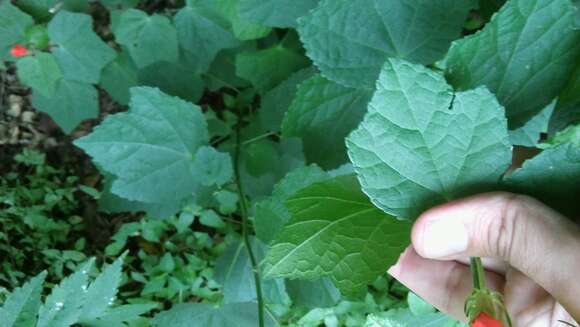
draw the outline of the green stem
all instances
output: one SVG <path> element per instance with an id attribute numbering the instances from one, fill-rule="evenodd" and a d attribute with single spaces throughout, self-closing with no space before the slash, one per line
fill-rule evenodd
<path id="1" fill-rule="evenodd" d="M 481 258 L 477 257 L 471 257 L 470 260 L 470 264 L 472 275 L 473 281 L 473 285 L 474 289 L 485 289 L 486 285 L 485 274 Z"/>
<path id="2" fill-rule="evenodd" d="M 248 253 L 254 277 L 254 281 L 256 286 L 256 292 L 258 308 L 259 327 L 264 327 L 264 305 L 262 293 L 261 280 L 260 273 L 257 261 L 252 249 L 250 239 L 248 228 L 248 208 L 244 191 L 240 176 L 240 159 L 242 147 L 240 131 L 241 127 L 241 118 L 240 116 L 236 132 L 236 147 L 234 161 L 234 172 L 238 194 L 240 199 L 241 216 L 242 220 L 242 235 L 243 241 Z"/>

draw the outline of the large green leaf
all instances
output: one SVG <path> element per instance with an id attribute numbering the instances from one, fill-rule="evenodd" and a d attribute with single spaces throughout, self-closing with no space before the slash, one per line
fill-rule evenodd
<path id="1" fill-rule="evenodd" d="M 337 287 L 346 295 L 357 296 L 366 289 L 367 284 L 373 281 L 395 262 L 402 251 L 409 243 L 410 223 L 394 219 L 374 206 L 362 192 L 354 175 L 346 175 L 310 186 L 300 191 L 286 202 L 292 218 L 284 227 L 272 245 L 264 262 L 265 277 L 286 277 L 306 279 L 312 279 L 324 276 L 330 276 Z"/>
<path id="2" fill-rule="evenodd" d="M 291 49 L 280 46 L 276 46 L 268 49 L 240 53 L 236 57 L 236 74 L 240 77 L 250 81 L 260 93 L 265 93 L 285 80 L 293 73 L 309 65 L 308 59 L 301 54 Z"/>
<path id="3" fill-rule="evenodd" d="M 335 168 L 347 162 L 346 147 L 343 140 L 352 130 L 356 128 L 363 118 L 372 95 L 372 91 L 364 89 L 358 89 L 346 87 L 328 80 L 317 74 L 300 85 L 293 101 L 284 119 L 282 127 L 282 133 L 284 137 L 298 137 L 302 139 L 305 153 L 307 160 L 317 164 L 326 169 Z"/>
<path id="4" fill-rule="evenodd" d="M 60 79 L 57 84 L 55 93 L 50 97 L 46 97 L 37 92 L 33 92 L 32 101 L 33 106 L 38 110 L 48 113 L 53 120 L 62 128 L 64 132 L 69 133 L 81 122 L 86 119 L 97 118 L 99 110 L 98 95 L 96 90 L 92 85 L 65 79 Z"/>
<path id="5" fill-rule="evenodd" d="M 296 27 L 298 18 L 306 15 L 309 11 L 317 6 L 320 0 L 240 0 L 238 7 L 240 16 L 247 20 L 256 22 L 266 26 L 282 28 Z"/>
<path id="6" fill-rule="evenodd" d="M 179 42 L 185 53 L 185 60 L 191 63 L 195 67 L 195 71 L 199 73 L 206 72 L 219 51 L 230 48 L 234 48 L 240 45 L 240 43 L 229 29 L 219 20 L 201 10 L 191 7 L 185 7 L 176 14 L 174 20 L 178 35 Z"/>
<path id="7" fill-rule="evenodd" d="M 41 295 L 43 283 L 46 276 L 46 272 L 43 272 L 32 279 L 21 287 L 14 290 L 8 297 L 0 308 L 0 327 L 34 327 L 37 320 L 37 314 L 41 304 Z"/>
<path id="8" fill-rule="evenodd" d="M 102 41 L 92 30 L 93 21 L 90 16 L 83 14 L 60 11 L 51 21 L 48 26 L 48 32 L 51 42 L 58 46 L 54 48 L 53 52 L 63 72 L 64 77 L 70 80 L 87 83 L 91 83 L 96 84 L 100 80 L 101 70 L 116 57 L 115 52 Z"/>
<path id="9" fill-rule="evenodd" d="M 569 0 L 510 0 L 502 8 L 480 32 L 453 43 L 446 60 L 447 66 L 447 76 L 452 85 L 461 90 L 471 89 L 480 85 L 484 85 L 497 96 L 498 100 L 505 106 L 510 126 L 514 128 L 522 125 L 552 101 L 559 93 L 566 83 L 575 66 L 575 61 L 580 53 L 580 29 L 575 28 L 574 21 L 576 9 Z"/>
<path id="10" fill-rule="evenodd" d="M 347 139 L 349 154 L 364 190 L 374 204 L 386 212 L 402 219 L 414 219 L 426 209 L 468 194 L 492 188 L 511 163 L 511 145 L 508 138 L 507 123 L 503 109 L 492 94 L 485 88 L 455 93 L 442 76 L 422 66 L 391 58 L 386 63 L 377 83 L 377 90 L 369 106 L 369 110 L 362 124 Z"/>
<path id="11" fill-rule="evenodd" d="M 170 310 L 159 313 L 153 320 L 154 327 L 164 327 L 168 326 L 175 327 L 254 327 L 258 325 L 258 308 L 256 302 L 246 302 L 244 303 L 236 303 L 226 304 L 218 307 L 208 304 L 199 303 L 181 304 L 177 304 Z M 266 313 L 265 326 L 269 327 L 277 325 L 273 318 Z"/>
<path id="12" fill-rule="evenodd" d="M 254 224 L 257 237 L 265 243 L 270 243 L 290 218 L 290 214 L 285 206 L 285 202 L 293 195 L 300 190 L 310 185 L 330 178 L 329 175 L 317 166 L 313 166 L 301 167 L 287 174 L 279 183 L 275 185 L 272 196 L 257 203 L 255 210 Z"/>
<path id="13" fill-rule="evenodd" d="M 176 62 L 178 59 L 178 32 L 168 17 L 156 14 L 149 17 L 145 12 L 134 9 L 129 9 L 122 13 L 117 23 L 113 25 L 113 30 L 117 42 L 127 48 L 137 67 L 142 68 L 155 63 L 164 61 L 169 62 Z"/>
<path id="14" fill-rule="evenodd" d="M 130 95 L 130 88 L 138 85 L 138 81 L 137 68 L 129 56 L 126 52 L 121 52 L 116 59 L 104 68 L 101 75 L 101 79 L 99 85 L 107 91 L 107 92 L 114 100 L 123 105 L 127 105 L 129 103 Z"/>
<path id="15" fill-rule="evenodd" d="M 290 76 L 290 77 L 268 92 L 262 97 L 260 110 L 258 112 L 260 122 L 265 129 L 272 131 L 279 132 L 281 129 L 281 125 L 285 115 L 295 96 L 299 85 L 314 74 L 314 70 L 310 67 L 299 71 Z"/>
<path id="16" fill-rule="evenodd" d="M 419 0 L 325 0 L 310 14 L 299 20 L 299 32 L 308 54 L 326 78 L 347 86 L 361 88 L 373 88 L 382 66 L 387 58 L 394 57 L 425 64 L 432 63 L 444 56 L 451 42 L 459 37 L 468 12 L 475 6 L 476 1 L 445 0 L 441 1 Z"/>
<path id="17" fill-rule="evenodd" d="M 94 161 L 107 171 L 117 176 L 112 188 L 112 192 L 130 200 L 154 203 L 174 202 L 191 194 L 198 182 L 199 173 L 192 169 L 197 150 L 208 142 L 207 126 L 200 108 L 180 99 L 169 96 L 154 88 L 141 87 L 133 88 L 129 112 L 109 116 L 101 125 L 94 129 L 93 133 L 76 141 L 75 144 L 92 156 Z"/>
<path id="18" fill-rule="evenodd" d="M 14 44 L 23 41 L 26 29 L 34 24 L 33 18 L 23 12 L 13 5 L 12 6 L 11 1 L 3 1 L 0 4 L 0 61 L 7 57 L 10 49 Z"/>
<path id="19" fill-rule="evenodd" d="M 506 183 L 514 188 L 515 191 L 528 194 L 535 197 L 572 218 L 576 217 L 580 212 L 580 206 L 578 203 L 578 194 L 580 194 L 580 155 L 580 146 L 573 143 L 564 143 L 551 148 L 546 149 L 535 157 L 525 162 L 521 168 L 517 170 L 506 179 Z"/>
<path id="20" fill-rule="evenodd" d="M 63 76 L 61 71 L 53 55 L 45 52 L 39 52 L 32 56 L 28 56 L 18 60 L 17 63 L 17 71 L 20 81 L 24 84 L 32 88 L 36 92 L 46 97 L 52 97 L 56 91 L 57 83 Z"/>

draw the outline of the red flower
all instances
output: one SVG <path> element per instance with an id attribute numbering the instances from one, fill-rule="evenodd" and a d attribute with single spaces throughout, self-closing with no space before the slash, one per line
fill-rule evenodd
<path id="1" fill-rule="evenodd" d="M 470 327 L 503 327 L 502 323 L 499 321 L 482 312 L 477 317 L 473 322 Z"/>
<path id="2" fill-rule="evenodd" d="M 25 47 L 20 44 L 16 44 L 11 48 L 10 52 L 12 56 L 17 58 L 20 57 L 27 55 L 29 50 Z"/>

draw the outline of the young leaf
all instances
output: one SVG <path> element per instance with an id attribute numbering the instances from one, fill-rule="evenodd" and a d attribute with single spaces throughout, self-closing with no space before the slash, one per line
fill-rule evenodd
<path id="1" fill-rule="evenodd" d="M 522 167 L 506 178 L 506 183 L 512 187 L 518 192 L 532 195 L 550 206 L 571 217 L 576 217 L 580 211 L 580 206 L 578 205 L 577 196 L 580 191 L 580 185 L 577 180 L 580 180 L 580 146 L 572 143 L 564 143 L 551 148 L 546 149 L 535 157 L 525 162 Z"/>
<path id="2" fill-rule="evenodd" d="M 575 61 L 580 53 L 580 29 L 575 28 L 574 17 L 577 10 L 569 0 L 510 0 L 502 8 L 481 31 L 453 43 L 446 59 L 447 69 L 446 74 L 451 84 L 462 91 L 484 85 L 496 95 L 501 104 L 505 106 L 511 128 L 520 127 L 555 98 L 566 83 L 575 66 Z"/>
<path id="3" fill-rule="evenodd" d="M 246 302 L 244 303 L 234 303 L 222 305 L 221 307 L 215 307 L 209 304 L 198 303 L 180 304 L 175 305 L 172 309 L 159 313 L 153 320 L 153 326 L 158 327 L 164 327 L 168 326 L 177 327 L 190 327 L 194 326 L 213 327 L 254 327 L 258 325 L 258 317 L 257 304 L 254 302 Z M 277 325 L 274 319 L 266 313 L 265 318 L 265 327 L 272 327 Z"/>
<path id="4" fill-rule="evenodd" d="M 266 277 L 287 277 L 307 279 L 329 276 L 344 295 L 358 296 L 368 283 L 373 281 L 395 262 L 401 252 L 409 243 L 410 223 L 393 219 L 372 205 L 368 199 L 360 190 L 360 186 L 353 174 L 312 185 L 300 191 L 285 203 L 292 217 L 282 230 L 271 247 L 264 262 L 264 272 Z"/>
<path id="5" fill-rule="evenodd" d="M 133 88 L 129 112 L 111 115 L 89 135 L 78 140 L 74 143 L 92 156 L 94 161 L 107 171 L 117 176 L 112 188 L 112 192 L 130 200 L 153 203 L 174 202 L 189 196 L 198 183 L 198 173 L 192 169 L 196 151 L 208 142 L 207 126 L 200 108 L 182 100 L 162 93 L 157 89 L 141 87 Z"/>
<path id="6" fill-rule="evenodd" d="M 15 44 L 23 41 L 26 29 L 34 24 L 33 18 L 20 10 L 9 1 L 3 1 L 0 5 L 0 63 L 6 57 L 8 56 L 10 48 Z"/>
<path id="7" fill-rule="evenodd" d="M 21 287 L 14 290 L 8 297 L 0 308 L 0 327 L 34 327 L 37 321 L 37 314 L 41 304 L 41 294 L 44 280 L 47 274 L 46 272 L 42 272 Z"/>
<path id="8" fill-rule="evenodd" d="M 240 77 L 250 81 L 259 93 L 264 93 L 276 86 L 289 77 L 292 73 L 308 66 L 309 60 L 302 55 L 290 49 L 285 48 L 281 46 L 277 46 L 265 50 L 251 51 L 241 53 L 236 56 L 236 74 Z"/>
<path id="9" fill-rule="evenodd" d="M 86 292 L 84 304 L 78 320 L 79 323 L 87 323 L 100 317 L 104 314 L 107 309 L 112 303 L 117 293 L 121 280 L 121 270 L 126 253 L 125 253 L 104 270 L 90 285 Z"/>
<path id="10" fill-rule="evenodd" d="M 45 52 L 39 52 L 32 56 L 27 56 L 17 61 L 17 73 L 19 78 L 22 83 L 30 87 L 35 91 L 45 97 L 52 97 L 56 91 L 57 83 L 63 76 L 61 71 L 53 55 Z"/>
<path id="11" fill-rule="evenodd" d="M 94 262 L 94 258 L 85 264 L 72 275 L 64 279 L 59 285 L 54 288 L 40 309 L 38 316 L 38 322 L 36 327 L 67 327 L 77 322 L 80 317 L 86 294 L 85 290 L 88 283 L 88 274 Z"/>
<path id="12" fill-rule="evenodd" d="M 136 9 L 130 9 L 123 12 L 120 17 L 118 23 L 113 25 L 113 31 L 116 37 L 116 41 L 127 48 L 138 68 L 142 68 L 160 61 L 175 62 L 178 60 L 178 38 L 176 29 L 168 18 L 157 14 L 149 16 L 144 12 Z"/>
<path id="13" fill-rule="evenodd" d="M 198 73 L 203 73 L 207 71 L 219 51 L 225 49 L 238 47 L 240 43 L 228 28 L 226 24 L 201 10 L 194 7 L 185 7 L 175 15 L 174 20 L 178 35 L 179 42 L 186 54 L 185 59 L 197 68 L 194 70 Z"/>
<path id="14" fill-rule="evenodd" d="M 100 79 L 102 69 L 116 57 L 115 52 L 109 47 L 92 31 L 93 20 L 89 15 L 60 11 L 51 21 L 48 26 L 48 32 L 51 42 L 57 45 L 53 51 L 55 57 L 59 64 L 66 79 L 73 81 L 96 84 Z"/>
<path id="15" fill-rule="evenodd" d="M 312 166 L 302 167 L 295 170 L 289 173 L 275 186 L 271 197 L 257 203 L 255 210 L 254 224 L 257 238 L 266 243 L 270 243 L 290 218 L 290 214 L 285 206 L 285 202 L 293 195 L 300 190 L 315 183 L 329 179 L 331 177 L 317 166 L 313 165 Z"/>
<path id="16" fill-rule="evenodd" d="M 315 163 L 326 169 L 333 169 L 347 162 L 346 147 L 343 140 L 352 130 L 356 128 L 363 118 L 372 95 L 371 90 L 349 88 L 328 80 L 320 75 L 316 75 L 299 85 L 296 95 L 284 119 L 282 126 L 282 133 L 284 137 L 298 137 L 302 139 L 306 158 L 310 162 Z"/>
<path id="17" fill-rule="evenodd" d="M 41 111 L 48 113 L 53 120 L 62 128 L 65 133 L 69 133 L 81 122 L 87 119 L 96 118 L 99 112 L 97 91 L 92 85 L 65 79 L 60 79 L 57 83 L 55 92 L 51 97 L 46 97 L 39 93 L 33 91 L 32 99 L 32 103 L 35 108 Z"/>
<path id="18" fill-rule="evenodd" d="M 319 6 L 308 15 L 299 20 L 299 33 L 309 56 L 319 68 L 325 77 L 346 86 L 358 88 L 373 88 L 382 66 L 387 58 L 396 57 L 423 64 L 430 64 L 444 56 L 451 42 L 459 37 L 469 10 L 475 7 L 476 2 L 471 0 L 466 1 L 446 0 L 442 1 L 416 0 L 397 0 L 393 1 L 373 0 L 323 0 Z"/>
<path id="19" fill-rule="evenodd" d="M 318 4 L 320 0 L 240 0 L 238 5 L 239 15 L 243 18 L 269 27 L 286 28 L 295 28 L 297 25 L 297 19 L 307 14 L 310 10 L 315 8 Z"/>
<path id="20" fill-rule="evenodd" d="M 349 154 L 364 191 L 375 205 L 400 219 L 414 219 L 425 210 L 431 207 L 474 192 L 478 192 L 496 184 L 511 162 L 511 145 L 508 137 L 506 120 L 503 109 L 492 94 L 484 88 L 454 94 L 452 88 L 447 84 L 442 76 L 422 66 L 391 58 L 386 63 L 377 83 L 377 90 L 369 106 L 369 111 L 361 125 L 347 139 Z"/>

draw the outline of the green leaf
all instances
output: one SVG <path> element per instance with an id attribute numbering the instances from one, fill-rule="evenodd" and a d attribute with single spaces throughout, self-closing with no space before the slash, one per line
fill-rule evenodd
<path id="1" fill-rule="evenodd" d="M 44 280 L 47 274 L 46 272 L 42 272 L 21 287 L 14 290 L 8 297 L 0 308 L 0 327 L 34 327 L 37 320 L 37 314 L 41 304 L 41 294 Z"/>
<path id="2" fill-rule="evenodd" d="M 77 322 L 81 314 L 83 305 L 86 297 L 87 292 L 85 292 L 88 282 L 88 275 L 95 259 L 91 259 L 90 261 L 83 265 L 72 275 L 64 279 L 59 285 L 54 288 L 40 309 L 38 315 L 38 322 L 36 327 L 62 327 L 69 326 Z"/>
<path id="3" fill-rule="evenodd" d="M 48 32 L 51 42 L 57 45 L 52 51 L 61 68 L 65 78 L 74 81 L 96 84 L 100 79 L 101 70 L 114 59 L 116 55 L 114 51 L 103 42 L 92 30 L 93 22 L 92 18 L 88 15 L 68 12 L 64 11 L 60 11 L 51 21 L 48 26 Z"/>
<path id="4" fill-rule="evenodd" d="M 347 139 L 349 155 L 364 190 L 374 204 L 386 212 L 400 219 L 414 219 L 425 210 L 433 206 L 476 192 L 480 192 L 494 186 L 511 163 L 511 150 L 504 111 L 493 95 L 485 88 L 455 93 L 441 75 L 422 66 L 391 58 L 386 63 L 377 83 L 377 90 L 369 106 L 369 110 L 362 124 Z"/>
<path id="5" fill-rule="evenodd" d="M 369 315 L 366 322 L 365 327 L 413 327 L 417 326 L 426 327 L 447 327 L 466 326 L 459 324 L 447 316 L 439 312 L 435 313 L 436 312 L 420 315 L 415 315 L 407 310 L 392 310 L 385 313 Z"/>
<path id="6" fill-rule="evenodd" d="M 137 86 L 138 82 L 137 68 L 126 52 L 121 52 L 114 61 L 113 61 L 103 69 L 99 84 L 114 100 L 123 105 L 128 105 L 130 98 L 130 88 Z"/>
<path id="7" fill-rule="evenodd" d="M 232 192 L 225 190 L 223 190 L 216 193 L 215 197 L 219 204 L 219 210 L 221 214 L 228 215 L 234 213 L 237 209 L 237 205 L 239 198 L 237 193 Z"/>
<path id="8" fill-rule="evenodd" d="M 174 305 L 172 309 L 157 314 L 153 320 L 153 326 L 158 327 L 164 327 L 168 326 L 177 327 L 254 327 L 258 325 L 258 313 L 257 304 L 253 302 L 248 302 L 244 303 L 234 303 L 222 305 L 221 307 L 216 307 L 209 304 L 198 303 L 180 304 Z M 273 318 L 266 314 L 265 317 L 265 326 L 268 327 L 277 325 Z"/>
<path id="9" fill-rule="evenodd" d="M 20 10 L 9 1 L 3 1 L 0 5 L 0 62 L 9 55 L 10 48 L 16 43 L 23 42 L 26 29 L 34 24 L 33 18 Z"/>
<path id="10" fill-rule="evenodd" d="M 216 273 L 215 280 L 222 285 L 222 289 L 224 296 L 224 303 L 234 303 L 255 301 L 257 297 L 253 272 L 251 262 L 246 248 L 242 240 L 228 246 L 222 255 L 217 259 L 215 267 Z M 266 302 L 271 303 L 282 304 L 288 302 L 283 280 L 262 280 L 262 289 Z M 261 242 L 256 239 L 252 238 L 251 243 L 254 255 L 259 263 L 263 259 L 267 248 Z"/>
<path id="11" fill-rule="evenodd" d="M 101 195 L 98 202 L 99 210 L 103 212 L 110 213 L 139 212 L 145 212 L 150 217 L 157 219 L 165 219 L 177 213 L 184 206 L 184 202 L 180 199 L 161 203 L 147 203 L 129 200 L 118 196 L 112 193 L 111 190 L 114 180 L 114 176 L 108 175 L 105 180 L 103 193 Z"/>
<path id="12" fill-rule="evenodd" d="M 514 130 L 509 131 L 510 140 L 513 145 L 517 145 L 531 147 L 535 147 L 540 140 L 541 134 L 548 132 L 548 125 L 556 104 L 556 102 L 554 101 L 533 117 L 524 125 Z"/>
<path id="13" fill-rule="evenodd" d="M 32 103 L 35 108 L 41 111 L 48 113 L 53 120 L 62 128 L 65 133 L 69 133 L 81 122 L 87 119 L 97 118 L 99 112 L 98 93 L 92 85 L 65 79 L 61 79 L 57 82 L 55 94 L 50 97 L 46 97 L 36 92 L 33 92 L 32 99 Z"/>
<path id="14" fill-rule="evenodd" d="M 219 51 L 225 49 L 238 47 L 240 43 L 224 23 L 203 11 L 190 7 L 185 7 L 176 14 L 174 20 L 178 35 L 179 42 L 185 53 L 186 60 L 196 67 L 195 71 L 199 73 L 206 72 Z"/>
<path id="15" fill-rule="evenodd" d="M 541 145 L 544 147 L 563 144 L 566 143 L 570 143 L 580 147 L 580 124 L 570 126 L 563 130 L 557 133 L 552 137 Z"/>
<path id="16" fill-rule="evenodd" d="M 195 155 L 193 166 L 195 170 L 200 172 L 200 181 L 202 185 L 210 186 L 214 185 L 221 186 L 231 181 L 233 177 L 233 167 L 231 157 L 230 155 L 226 153 L 218 152 L 215 148 L 207 146 L 199 148 Z"/>
<path id="17" fill-rule="evenodd" d="M 303 306 L 310 309 L 321 308 L 334 307 L 341 298 L 340 293 L 329 278 L 324 278 L 313 281 L 295 280 L 286 280 L 286 287 L 294 305 Z"/>
<path id="18" fill-rule="evenodd" d="M 114 324 L 119 324 L 125 322 L 130 322 L 138 319 L 140 315 L 147 313 L 153 309 L 157 308 L 157 304 L 151 303 L 146 304 L 133 304 L 125 305 L 117 307 L 110 309 L 99 318 L 91 321 L 90 326 L 93 327 L 106 327 L 117 326 Z M 123 327 L 127 325 L 117 325 L 120 327 Z"/>
<path id="19" fill-rule="evenodd" d="M 320 0 L 240 0 L 238 5 L 239 15 L 243 18 L 269 27 L 286 28 L 295 28 L 297 25 L 297 19 L 307 14 L 310 10 L 315 8 L 318 4 Z"/>
<path id="20" fill-rule="evenodd" d="M 78 140 L 74 143 L 92 156 L 94 161 L 105 170 L 117 176 L 112 188 L 113 193 L 130 200 L 153 203 L 174 202 L 190 195 L 197 184 L 198 173 L 192 169 L 196 151 L 208 142 L 207 126 L 200 108 L 180 99 L 166 95 L 156 89 L 144 87 L 133 88 L 129 112 L 111 115 L 89 135 Z"/>
<path id="21" fill-rule="evenodd" d="M 57 83 L 62 77 L 62 73 L 53 55 L 45 52 L 39 52 L 32 56 L 27 56 L 18 60 L 17 63 L 17 71 L 20 81 L 34 90 L 43 96 L 48 97 L 53 96 L 56 91 Z"/>
<path id="22" fill-rule="evenodd" d="M 261 106 L 258 114 L 261 125 L 266 129 L 271 131 L 278 132 L 281 130 L 281 125 L 285 115 L 295 96 L 299 85 L 314 74 L 314 69 L 310 67 L 293 74 L 287 79 L 271 90 L 264 94 L 261 100 Z"/>
<path id="23" fill-rule="evenodd" d="M 200 98 L 203 92 L 204 87 L 203 82 L 199 74 L 192 68 L 187 66 L 181 62 L 176 63 L 164 62 L 158 62 L 141 69 L 138 74 L 139 85 L 157 87 L 167 94 L 179 97 L 192 102 L 197 102 Z"/>
<path id="24" fill-rule="evenodd" d="M 158 62 L 176 62 L 178 59 L 178 38 L 176 29 L 168 18 L 157 14 L 149 16 L 144 12 L 136 9 L 129 9 L 122 13 L 117 24 L 114 24 L 113 29 L 117 42 L 127 48 L 138 68 L 142 68 Z"/>
<path id="25" fill-rule="evenodd" d="M 402 251 L 409 243 L 410 223 L 396 220 L 374 207 L 361 191 L 356 179 L 352 174 L 312 185 L 300 191 L 285 203 L 292 217 L 282 230 L 271 247 L 264 262 L 264 272 L 266 277 L 288 277 L 306 279 L 312 279 L 329 275 L 342 293 L 349 296 L 357 296 L 366 289 L 366 285 L 373 281 L 395 262 Z"/>
<path id="26" fill-rule="evenodd" d="M 344 140 L 352 130 L 356 128 L 363 118 L 372 95 L 371 90 L 349 88 L 328 80 L 320 75 L 316 75 L 299 85 L 296 95 L 284 119 L 282 126 L 282 136 L 287 137 L 297 137 L 302 138 L 306 159 L 327 169 L 335 168 L 347 162 L 346 146 Z"/>
<path id="27" fill-rule="evenodd" d="M 465 90 L 484 85 L 496 95 L 501 104 L 505 106 L 511 128 L 519 127 L 525 123 L 553 100 L 564 86 L 575 65 L 575 61 L 580 53 L 580 30 L 574 26 L 574 17 L 576 10 L 569 0 L 510 0 L 503 7 L 481 31 L 456 42 L 452 45 L 446 59 L 448 79 L 453 86 L 461 90 Z"/>
<path id="28" fill-rule="evenodd" d="M 215 211 L 211 210 L 206 210 L 201 213 L 200 220 L 199 220 L 201 224 L 208 227 L 217 228 L 224 228 L 226 225 L 219 215 L 217 215 Z"/>
<path id="29" fill-rule="evenodd" d="M 554 147 L 543 150 L 540 154 L 535 157 L 524 162 L 522 167 L 506 178 L 507 185 L 511 186 L 517 192 L 531 195 L 572 218 L 577 216 L 580 211 L 580 206 L 578 205 L 577 196 L 580 191 L 580 185 L 577 180 L 580 180 L 580 146 L 570 143 L 565 143 Z"/>
<path id="30" fill-rule="evenodd" d="M 236 56 L 236 74 L 240 77 L 250 81 L 259 93 L 264 93 L 276 86 L 286 79 L 293 73 L 309 65 L 308 59 L 302 55 L 292 50 L 279 45 L 268 49 L 262 50 L 243 52 Z"/>
<path id="31" fill-rule="evenodd" d="M 121 282 L 122 265 L 126 254 L 124 254 L 112 263 L 112 264 L 102 271 L 90 285 L 86 292 L 84 304 L 78 322 L 81 323 L 86 323 L 103 316 L 107 309 L 111 305 L 114 300 Z"/>
<path id="32" fill-rule="evenodd" d="M 469 10 L 476 5 L 476 1 L 464 1 L 446 0 L 442 1 L 416 0 L 397 0 L 393 1 L 373 0 L 323 0 L 319 6 L 308 15 L 299 20 L 299 33 L 309 56 L 326 78 L 344 85 L 359 88 L 374 88 L 374 84 L 386 59 L 394 57 L 429 65 L 444 56 L 451 42 L 459 37 Z"/>
<path id="33" fill-rule="evenodd" d="M 428 303 L 412 292 L 409 292 L 407 298 L 407 302 L 410 310 L 413 315 L 418 316 L 429 314 L 432 313 L 436 311 L 434 307 Z"/>
<path id="34" fill-rule="evenodd" d="M 290 218 L 290 214 L 285 206 L 285 202 L 293 195 L 300 190 L 315 183 L 329 179 L 331 177 L 318 167 L 314 165 L 311 166 L 301 167 L 289 173 L 275 186 L 271 197 L 257 203 L 255 210 L 254 224 L 257 237 L 265 243 L 270 243 Z"/>

